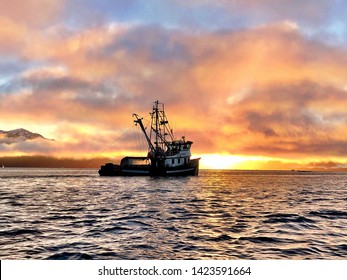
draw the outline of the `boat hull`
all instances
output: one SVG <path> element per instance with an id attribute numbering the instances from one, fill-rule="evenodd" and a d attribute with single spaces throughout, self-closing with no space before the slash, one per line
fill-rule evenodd
<path id="1" fill-rule="evenodd" d="M 102 166 L 99 171 L 99 176 L 194 176 L 198 175 L 199 169 L 199 159 L 193 159 L 187 164 L 181 166 L 173 167 L 169 167 L 155 168 L 150 165 L 126 166 L 121 166 L 116 164 L 108 163 Z"/>

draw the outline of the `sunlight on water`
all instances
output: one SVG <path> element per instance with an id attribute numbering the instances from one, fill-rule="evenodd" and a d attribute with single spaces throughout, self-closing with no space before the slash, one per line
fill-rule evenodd
<path id="1" fill-rule="evenodd" d="M 96 170 L 50 169 L 5 169 L 0 172 L 1 229 L 0 254 L 1 259 L 224 259 L 345 259 L 347 255 L 347 212 L 345 208 L 347 199 L 347 173 L 327 173 L 210 171 L 202 170 L 197 177 L 166 178 L 134 177 L 99 177 Z"/>

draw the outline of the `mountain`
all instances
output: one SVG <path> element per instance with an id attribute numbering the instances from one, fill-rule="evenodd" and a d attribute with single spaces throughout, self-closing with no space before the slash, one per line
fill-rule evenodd
<path id="1" fill-rule="evenodd" d="M 22 142 L 24 141 L 37 139 L 50 140 L 37 133 L 34 133 L 22 128 L 18 128 L 20 129 L 10 130 L 8 131 L 0 130 L 0 144 L 6 144 L 10 145 L 10 144 Z"/>

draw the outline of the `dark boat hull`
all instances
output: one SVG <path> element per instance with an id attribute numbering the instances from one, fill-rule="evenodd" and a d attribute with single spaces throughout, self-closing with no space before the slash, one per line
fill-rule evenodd
<path id="1" fill-rule="evenodd" d="M 193 159 L 187 164 L 177 167 L 168 167 L 156 168 L 149 165 L 126 166 L 122 166 L 110 163 L 106 164 L 100 167 L 99 174 L 101 176 L 193 176 L 198 175 L 199 167 L 199 159 Z"/>

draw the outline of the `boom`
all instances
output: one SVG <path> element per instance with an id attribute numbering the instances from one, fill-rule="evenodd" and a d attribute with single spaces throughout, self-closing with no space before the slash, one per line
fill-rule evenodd
<path id="1" fill-rule="evenodd" d="M 140 125 L 140 127 L 144 134 L 149 146 L 151 151 L 154 152 L 155 150 L 155 149 L 152 143 L 151 142 L 151 141 L 147 134 L 142 122 L 142 118 L 140 118 L 137 114 L 133 114 L 133 115 L 136 119 L 134 121 L 135 123 Z"/>

